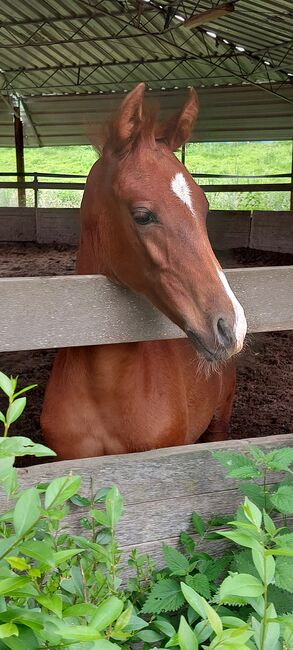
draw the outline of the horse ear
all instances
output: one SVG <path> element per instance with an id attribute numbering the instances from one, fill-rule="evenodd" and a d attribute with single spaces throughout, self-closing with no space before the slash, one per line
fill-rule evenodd
<path id="1" fill-rule="evenodd" d="M 199 106 L 198 103 L 198 97 L 195 89 L 190 87 L 189 96 L 181 112 L 174 116 L 165 123 L 159 126 L 156 135 L 156 139 L 160 140 L 165 140 L 171 149 L 175 151 L 188 140 L 197 116 Z"/>
<path id="2" fill-rule="evenodd" d="M 116 124 L 116 135 L 118 148 L 123 148 L 137 137 L 142 127 L 143 115 L 143 103 L 145 87 L 145 83 L 139 83 L 125 98 L 120 107 Z"/>

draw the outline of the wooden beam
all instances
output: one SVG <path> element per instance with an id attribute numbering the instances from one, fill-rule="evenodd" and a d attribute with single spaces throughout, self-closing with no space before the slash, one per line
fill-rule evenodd
<path id="1" fill-rule="evenodd" d="M 41 148 L 42 144 L 39 136 L 35 126 L 33 122 L 29 111 L 25 102 L 21 98 L 20 103 L 22 110 L 31 129 L 34 137 L 37 143 L 37 146 Z"/>
<path id="2" fill-rule="evenodd" d="M 25 179 L 24 176 L 25 167 L 24 164 L 24 149 L 23 130 L 23 126 L 22 122 L 20 118 L 20 112 L 19 107 L 14 107 L 14 132 L 15 140 L 16 162 L 16 168 L 19 175 L 17 178 L 18 183 L 22 183 L 18 187 L 18 207 L 26 207 L 26 195 L 25 188 L 23 184 Z"/>
<path id="3" fill-rule="evenodd" d="M 292 149 L 292 153 L 291 170 L 291 184 L 292 184 L 290 196 L 290 210 L 293 210 L 293 136 L 292 138 L 291 145 Z"/>
<path id="4" fill-rule="evenodd" d="M 181 26 L 188 28 L 198 27 L 205 24 L 215 20 L 221 17 L 229 14 L 234 11 L 234 3 L 224 3 L 224 4 L 214 8 L 208 10 L 199 14 L 197 14 L 191 17 L 184 22 L 183 22 Z"/>
<path id="5" fill-rule="evenodd" d="M 0 351 L 9 351 L 54 348 L 73 346 L 108 344 L 149 340 L 177 339 L 185 337 L 184 332 L 147 302 L 144 298 L 114 284 L 103 276 L 60 276 L 62 277 L 5 278 L 0 279 L 0 304 L 5 305 L 5 309 L 0 310 Z M 228 281 L 245 310 L 250 332 L 261 332 L 293 329 L 293 266 L 232 269 L 226 271 Z"/>
<path id="6" fill-rule="evenodd" d="M 94 491 L 116 484 L 124 498 L 124 514 L 117 527 L 117 539 L 125 558 L 133 546 L 138 547 L 140 552 L 149 552 L 161 565 L 163 542 L 175 546 L 179 543 L 179 537 L 182 530 L 188 530 L 192 535 L 191 514 L 195 510 L 207 520 L 217 514 L 233 514 L 244 497 L 237 488 L 237 481 L 225 478 L 226 470 L 212 457 L 212 452 L 220 450 L 245 453 L 251 444 L 258 445 L 265 453 L 292 444 L 293 436 L 288 434 L 254 439 L 229 441 L 176 447 L 118 456 L 110 456 L 49 463 L 17 470 L 22 489 L 28 488 L 40 482 L 45 483 L 51 481 L 56 477 L 67 475 L 71 472 L 82 477 L 82 494 L 87 497 Z M 79 508 L 72 508 L 66 520 L 69 532 L 77 534 L 80 530 L 80 518 L 83 513 Z M 208 551 L 218 553 L 224 542 L 209 542 Z M 0 497 L 0 513 L 7 509 L 7 499 L 1 492 Z M 269 486 L 279 481 L 279 476 L 269 472 L 267 478 Z M 174 503 L 177 511 L 174 518 Z"/>

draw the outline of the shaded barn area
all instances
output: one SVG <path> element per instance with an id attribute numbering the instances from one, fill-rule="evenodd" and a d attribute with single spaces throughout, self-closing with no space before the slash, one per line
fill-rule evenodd
<path id="1" fill-rule="evenodd" d="M 96 6 L 76 0 L 64 0 L 60 12 L 51 0 L 41 9 L 34 3 L 17 0 L 0 7 L 2 41 L 1 46 L 0 145 L 16 148 L 16 173 L 8 175 L 6 169 L 0 169 L 0 188 L 18 190 L 18 207 L 0 206 L 0 278 L 73 275 L 78 237 L 78 210 L 40 210 L 39 191 L 43 189 L 83 189 L 84 178 L 67 179 L 64 159 L 64 174 L 38 175 L 38 170 L 25 168 L 25 147 L 41 147 L 88 144 L 88 130 L 97 132 L 128 91 L 141 80 L 145 81 L 148 101 L 160 103 L 160 117 L 167 118 L 183 105 L 188 86 L 196 86 L 201 108 L 198 122 L 191 136 L 191 142 L 287 141 L 292 139 L 293 109 L 292 3 L 281 0 L 276 8 L 266 0 L 233 0 L 227 3 L 215 3 L 209 0 L 193 3 L 183 0 L 176 4 L 171 0 L 122 3 L 108 0 Z M 293 388 L 292 331 L 259 332 L 248 335 L 245 349 L 237 359 L 238 383 L 231 426 L 231 437 L 237 439 L 292 433 L 293 407 Z M 222 212 L 211 214 L 212 234 L 211 239 L 224 268 L 293 266 L 293 212 L 258 213 L 248 210 L 246 214 Z M 56 352 L 51 349 L 34 350 L 34 341 L 30 351 L 0 351 L 0 368 L 9 374 L 20 375 L 21 386 L 35 381 L 39 386 L 29 398 L 27 411 L 15 431 L 39 440 L 39 418 L 44 390 Z M 236 191 L 286 191 L 291 196 L 290 205 L 293 211 L 293 165 L 291 171 L 268 178 L 264 168 L 262 177 L 248 179 L 244 168 Z M 223 192 L 230 180 L 216 175 L 203 179 L 199 168 L 193 176 L 209 191 Z M 5 342 L 5 333 L 0 331 L 0 350 Z M 180 154 L 184 163 L 186 152 L 184 146 Z M 293 291 L 288 293 L 288 304 L 292 303 Z"/>

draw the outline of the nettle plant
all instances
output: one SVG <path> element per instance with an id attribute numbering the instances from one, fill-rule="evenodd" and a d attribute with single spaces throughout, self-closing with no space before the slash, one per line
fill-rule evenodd
<path id="1" fill-rule="evenodd" d="M 50 450 L 23 437 L 7 437 L 11 426 L 20 416 L 25 406 L 24 394 L 31 386 L 17 391 L 17 380 L 0 373 L 0 387 L 8 399 L 8 410 L 0 415 L 4 428 L 0 444 L 0 483 L 9 499 L 8 509 L 0 514 L 0 649 L 27 650 L 74 648 L 88 650 L 115 650 L 171 648 L 178 650 L 293 650 L 293 535 L 289 519 L 293 512 L 292 460 L 293 449 L 285 448 L 266 453 L 256 448 L 249 448 L 245 454 L 217 452 L 213 455 L 228 471 L 228 478 L 239 479 L 239 489 L 246 498 L 233 518 L 222 516 L 205 521 L 196 513 L 192 514 L 189 530 L 180 534 L 181 551 L 167 545 L 163 546 L 164 567 L 157 569 L 150 555 L 140 555 L 135 548 L 126 562 L 117 543 L 116 529 L 123 516 L 123 499 L 115 485 L 95 492 L 92 481 L 89 495 L 80 494 L 81 478 L 70 474 L 23 490 L 19 484 L 14 464 L 15 457 L 29 453 L 42 456 L 53 454 Z M 208 543 L 215 544 L 215 540 L 227 541 L 225 549 L 218 557 L 208 552 Z M 73 509 L 79 524 L 80 535 L 69 533 L 68 516 Z M 272 480 L 274 472 L 282 472 L 282 478 L 276 477 Z"/>

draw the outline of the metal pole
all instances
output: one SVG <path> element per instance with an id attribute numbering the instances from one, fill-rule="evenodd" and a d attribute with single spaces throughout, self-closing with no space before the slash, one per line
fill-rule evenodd
<path id="1" fill-rule="evenodd" d="M 18 183 L 24 183 L 25 179 L 24 174 L 25 170 L 24 165 L 24 150 L 23 131 L 23 127 L 22 122 L 20 118 L 20 112 L 18 107 L 14 107 L 14 132 L 15 140 L 16 162 L 17 179 Z M 18 187 L 18 207 L 26 207 L 26 196 L 25 189 L 24 185 Z"/>

